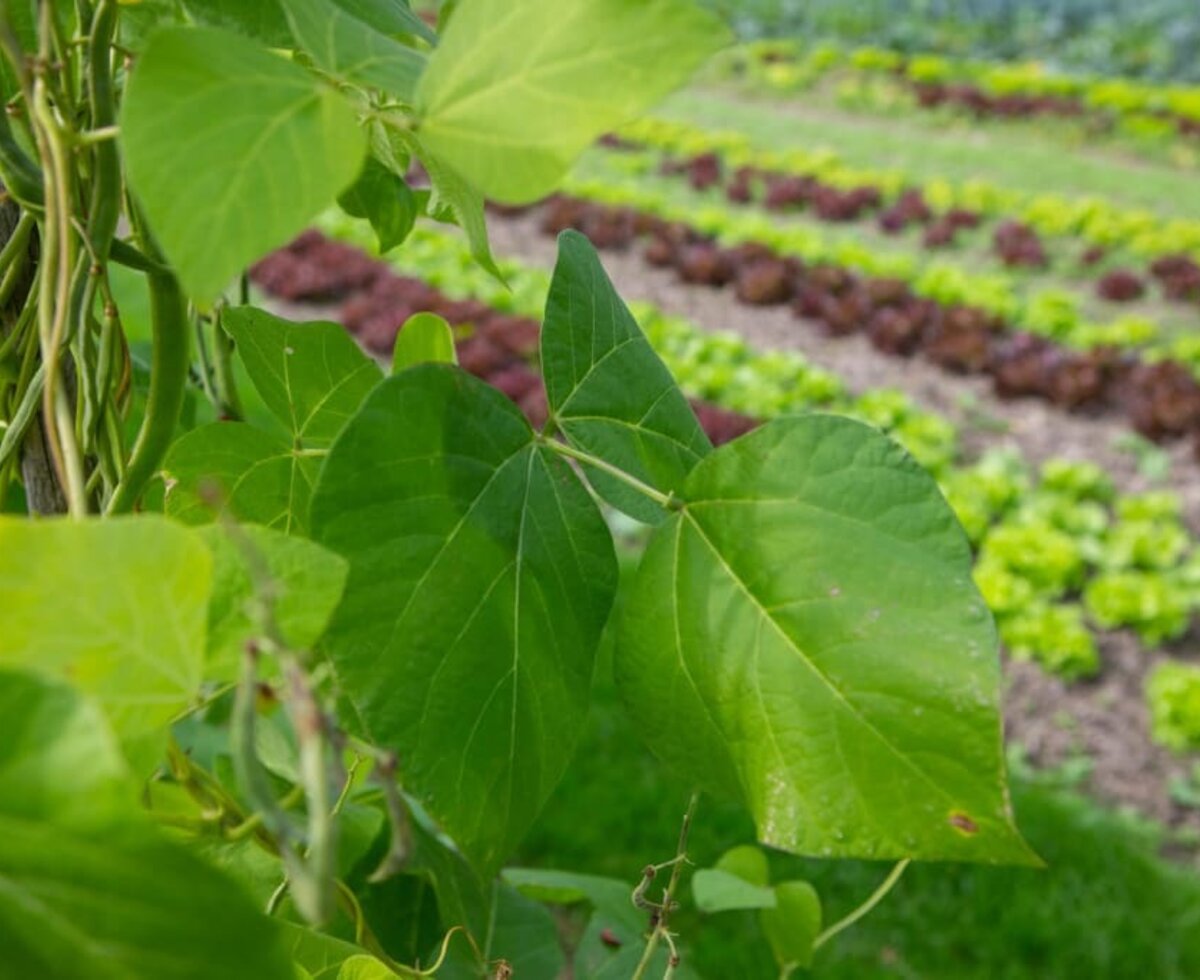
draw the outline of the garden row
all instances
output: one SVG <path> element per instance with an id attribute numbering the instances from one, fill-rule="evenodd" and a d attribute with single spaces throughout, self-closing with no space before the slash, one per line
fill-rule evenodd
<path id="1" fill-rule="evenodd" d="M 919 353 L 951 372 L 988 374 L 1001 397 L 1037 396 L 1076 411 L 1120 410 L 1144 436 L 1157 440 L 1200 436 L 1200 386 L 1189 367 L 1174 360 L 1157 361 L 1107 344 L 1083 352 L 1031 332 L 1014 329 L 975 294 L 960 291 L 961 282 L 926 273 L 909 282 L 902 268 L 879 261 L 869 249 L 857 248 L 849 260 L 818 237 L 718 208 L 696 210 L 633 181 L 622 187 L 610 181 L 571 181 L 567 185 L 574 197 L 558 197 L 548 204 L 545 219 L 549 232 L 574 227 L 593 238 L 599 247 L 628 248 L 645 241 L 643 256 L 650 264 L 674 268 L 684 282 L 732 288 L 740 301 L 755 306 L 790 305 L 798 318 L 818 321 L 827 333 L 837 336 L 863 331 L 879 350 L 904 357 Z"/>
<path id="2" fill-rule="evenodd" d="M 975 118 L 1067 117 L 1083 120 L 1089 129 L 1140 138 L 1193 137 L 1200 135 L 1200 87 L 1152 84 L 1125 78 L 1079 75 L 1049 71 L 1042 62 L 960 60 L 933 54 L 908 55 L 873 46 L 844 48 L 826 43 L 811 46 L 785 41 L 754 42 L 730 50 L 715 63 L 717 73 L 768 91 L 789 93 L 808 89 L 833 77 L 839 82 L 844 97 L 857 100 L 874 98 L 879 108 L 894 109 L 898 100 L 894 91 L 871 92 L 868 83 L 879 80 L 906 95 L 905 104 L 925 109 L 949 107 L 963 111 Z"/>
<path id="3" fill-rule="evenodd" d="M 742 134 L 711 131 L 680 123 L 655 120 L 631 125 L 607 142 L 609 147 L 658 151 L 643 161 L 641 168 L 684 177 L 695 191 L 718 188 L 735 204 L 757 204 L 776 212 L 805 210 L 820 221 L 839 223 L 873 219 L 881 233 L 895 235 L 920 227 L 922 245 L 930 250 L 951 247 L 964 234 L 987 223 L 992 229 L 992 251 L 1004 266 L 1017 269 L 1044 269 L 1053 265 L 1100 271 L 1095 291 L 1103 299 L 1122 303 L 1145 296 L 1149 280 L 1157 281 L 1167 301 L 1200 301 L 1200 222 L 1179 219 L 1165 220 L 1147 211 L 1120 209 L 1100 199 L 1026 194 L 974 180 L 955 185 L 941 179 L 920 184 L 895 171 L 868 171 L 846 166 L 830 151 L 764 151 L 755 149 Z M 1146 266 L 1141 272 L 1121 267 L 1137 263 Z M 1082 326 L 1082 316 L 1076 310 L 1074 327 Z"/>
<path id="4" fill-rule="evenodd" d="M 812 174 L 794 175 L 745 165 L 729 168 L 717 152 L 709 151 L 686 157 L 663 153 L 645 161 L 647 171 L 654 169 L 661 175 L 683 177 L 695 192 L 720 191 L 732 204 L 760 206 L 770 212 L 789 214 L 805 212 L 819 221 L 843 224 L 872 218 L 881 232 L 894 236 L 917 228 L 921 247 L 927 250 L 946 250 L 962 244 L 962 238 L 986 224 L 982 213 L 957 206 L 936 213 L 920 189 L 909 188 L 887 203 L 877 187 L 865 184 L 843 189 Z M 1095 277 L 1094 292 L 1101 299 L 1115 303 L 1127 303 L 1145 298 L 1151 281 L 1157 283 L 1165 300 L 1195 304 L 1200 298 L 1200 263 L 1183 252 L 1161 256 L 1150 263 L 1146 274 L 1105 262 L 1109 250 L 1094 244 L 1068 258 L 1075 270 L 1104 269 Z M 1052 254 L 1045 240 L 1031 225 L 1013 218 L 992 221 L 988 233 L 990 251 L 1006 268 L 1044 270 L 1052 265 Z M 1055 330 L 1068 331 L 1082 344 L 1120 332 L 1086 323 L 1074 299 L 1060 297 L 1056 291 L 1053 302 L 1056 307 Z M 1158 336 L 1151 323 L 1140 319 L 1138 329 L 1127 333 L 1142 342 Z M 637 143 L 609 141 L 609 147 L 630 151 L 639 149 Z M 1065 257 L 1055 255 L 1055 264 L 1061 266 Z"/>
<path id="5" fill-rule="evenodd" d="M 756 353 L 736 335 L 710 333 L 639 303 L 634 310 L 651 341 L 696 404 L 699 417 L 715 442 L 735 437 L 763 417 L 815 409 L 832 409 L 854 415 L 890 431 L 936 474 L 978 550 L 977 581 L 999 617 L 1002 635 L 1015 658 L 1034 659 L 1068 679 L 1091 675 L 1101 668 L 1091 628 L 1132 627 L 1150 644 L 1184 633 L 1200 603 L 1200 553 L 1179 518 L 1179 502 L 1167 493 L 1118 496 L 1101 471 L 1087 464 L 1051 461 L 1036 474 L 1011 454 L 990 454 L 971 467 L 958 465 L 955 428 L 943 418 L 919 411 L 899 392 L 874 390 L 852 398 L 838 379 L 791 352 Z M 549 279 L 545 273 L 508 262 L 501 265 L 511 293 L 480 270 L 460 240 L 444 232 L 418 231 L 392 265 L 370 259 L 353 246 L 369 247 L 362 225 L 342 219 L 329 222 L 325 229 L 352 246 L 311 233 L 258 265 L 253 276 L 263 288 L 291 301 L 341 301 L 340 318 L 368 349 L 385 355 L 406 319 L 419 312 L 435 312 L 456 326 L 460 364 L 504 390 L 535 422 L 544 419 L 545 401 L 531 363 L 537 347 L 538 319 Z M 1168 663 L 1156 670 L 1148 687 L 1158 740 L 1179 749 L 1200 741 L 1200 712 L 1188 700 L 1200 696 L 1200 669 Z"/>

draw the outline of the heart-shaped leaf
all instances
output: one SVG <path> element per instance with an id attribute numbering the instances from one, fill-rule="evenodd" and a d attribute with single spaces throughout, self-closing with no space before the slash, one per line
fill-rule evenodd
<path id="1" fill-rule="evenodd" d="M 899 446 L 871 427 L 832 415 L 779 419 L 713 453 L 694 468 L 684 488 L 685 507 L 654 531 L 622 618 L 615 664 L 622 695 L 653 751 L 706 787 L 746 801 L 763 842 L 803 854 L 1037 863 L 1012 823 L 1003 762 L 996 635 L 991 618 L 971 579 L 969 544 L 933 480 Z"/>
<path id="2" fill-rule="evenodd" d="M 508 203 L 524 203 L 546 194 L 565 172 L 571 161 L 601 134 L 632 117 L 686 80 L 705 59 L 728 41 L 729 33 L 719 20 L 689 0 L 657 0 L 649 4 L 623 0 L 469 0 L 455 10 L 418 86 L 421 141 L 487 196 Z"/>
<path id="3" fill-rule="evenodd" d="M 680 489 L 689 471 L 713 449 L 681 391 L 616 292 L 589 240 L 578 232 L 566 231 L 558 239 L 558 256 L 548 296 L 541 338 L 541 357 L 552 421 L 570 442 L 666 494 Z M 642 493 L 594 468 L 587 468 L 588 479 L 606 500 L 639 520 L 654 524 L 666 517 L 664 509 Z"/>
<path id="4" fill-rule="evenodd" d="M 209 28 L 172 28 L 155 32 L 140 55 L 126 90 L 120 121 L 121 142 L 131 184 L 166 255 L 192 298 L 203 304 L 213 301 L 249 263 L 294 237 L 352 181 L 360 170 L 367 142 L 349 102 L 296 65 L 237 34 Z"/>
<path id="5" fill-rule="evenodd" d="M 496 390 L 450 366 L 422 364 L 386 381 L 372 393 L 338 439 L 326 461 L 312 503 L 313 537 L 351 563 L 346 596 L 324 641 L 343 690 L 353 704 L 365 734 L 400 753 L 405 788 L 419 797 L 479 866 L 494 869 L 524 833 L 562 773 L 584 719 L 595 649 L 614 594 L 616 571 L 610 536 L 595 505 L 568 466 L 538 440 L 517 408 Z"/>

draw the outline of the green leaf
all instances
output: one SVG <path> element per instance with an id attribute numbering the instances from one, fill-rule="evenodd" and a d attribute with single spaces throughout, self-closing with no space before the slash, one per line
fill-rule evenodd
<path id="1" fill-rule="evenodd" d="M 339 8 L 382 34 L 397 37 L 416 36 L 431 44 L 437 44 L 437 34 L 412 10 L 408 0 L 332 0 Z"/>
<path id="2" fill-rule="evenodd" d="M 478 866 L 494 869 L 527 830 L 566 765 L 585 716 L 595 649 L 612 601 L 616 572 L 610 536 L 595 505 L 568 466 L 549 449 L 540 445 L 518 409 L 496 390 L 450 366 L 423 364 L 386 381 L 371 394 L 334 446 L 323 468 L 312 506 L 313 538 L 350 560 L 348 590 L 324 642 L 343 691 L 355 706 L 364 734 L 400 753 L 404 788 L 418 797 Z"/>
<path id="3" fill-rule="evenodd" d="M 630 119 L 682 83 L 713 53 L 730 40 L 722 23 L 690 0 L 658 0 L 650 4 L 625 0 L 470 0 L 456 10 L 420 81 L 417 93 L 422 143 L 492 199 L 508 203 L 527 203 L 550 191 L 576 157 L 601 134 Z"/>
<path id="4" fill-rule="evenodd" d="M 167 487 L 165 506 L 167 514 L 192 524 L 210 523 L 216 516 L 210 491 L 215 487 L 229 513 L 240 521 L 262 524 L 294 535 L 307 532 L 309 499 L 324 452 L 383 374 L 378 365 L 364 354 L 341 326 L 329 322 L 294 323 L 248 306 L 225 311 L 221 323 L 234 339 L 243 364 L 263 403 L 291 435 L 288 439 L 241 423 L 213 423 L 186 434 L 173 445 L 164 464 Z"/>
<path id="5" fill-rule="evenodd" d="M 678 493 L 691 469 L 713 448 L 670 373 L 654 351 L 607 276 L 591 243 L 578 232 L 568 231 L 559 236 L 557 260 L 549 292 L 541 338 L 541 357 L 552 421 L 573 445 L 601 458 L 664 493 Z M 593 468 L 586 468 L 588 479 L 603 498 L 628 514 L 647 523 L 659 523 L 667 514 L 661 506 L 629 485 Z"/>
<path id="6" fill-rule="evenodd" d="M 683 491 L 688 505 L 655 529 L 620 624 L 615 670 L 627 706 L 653 751 L 704 786 L 746 802 L 764 843 L 808 855 L 1038 863 L 1012 824 L 1003 760 L 996 636 L 991 618 L 972 582 L 970 546 L 932 478 L 896 444 L 869 426 L 831 415 L 779 419 L 715 451 L 692 470 Z"/>
<path id="7" fill-rule="evenodd" d="M 291 48 L 294 42 L 279 0 L 256 0 L 252 4 L 242 0 L 183 0 L 183 5 L 188 14 L 199 23 L 212 27 L 235 31 L 273 48 Z"/>
<path id="8" fill-rule="evenodd" d="M 776 903 L 775 892 L 770 888 L 752 884 L 733 873 L 717 868 L 698 869 L 692 877 L 691 885 L 695 902 L 700 911 L 708 913 L 736 910 L 773 908 Z"/>
<path id="9" fill-rule="evenodd" d="M 437 217 L 447 208 L 467 237 L 472 256 L 481 266 L 498 280 L 505 281 L 492 256 L 487 234 L 483 194 L 415 136 L 409 136 L 412 151 L 421 159 L 429 176 L 433 192 L 427 206 L 427 214 Z"/>
<path id="10" fill-rule="evenodd" d="M 337 199 L 339 204 L 350 216 L 368 219 L 377 236 L 380 254 L 384 254 L 399 245 L 408 237 L 422 208 L 421 201 L 405 181 L 373 156 L 369 156 L 357 181 Z"/>
<path id="11" fill-rule="evenodd" d="M 391 969 L 379 960 L 372 956 L 364 954 L 357 954 L 343 961 L 337 975 L 337 980 L 391 980 L 397 976 Z"/>
<path id="12" fill-rule="evenodd" d="M 309 500 L 322 460 L 295 451 L 286 438 L 261 431 L 245 423 L 219 422 L 199 427 L 174 442 L 163 465 L 166 483 L 165 508 L 167 515 L 189 524 L 211 524 L 217 514 L 210 491 L 215 489 L 228 513 L 241 522 L 260 524 L 290 534 L 307 534 Z"/>
<path id="13" fill-rule="evenodd" d="M 406 321 L 397 337 L 393 354 L 393 374 L 422 363 L 434 363 L 457 364 L 457 356 L 452 329 L 445 319 L 435 314 L 423 312 L 412 316 Z"/>
<path id="14" fill-rule="evenodd" d="M 308 540 L 249 524 L 236 530 L 269 574 L 274 594 L 274 618 L 284 642 L 295 650 L 310 650 L 321 636 L 341 597 L 348 569 L 345 560 Z M 206 680 L 236 680 L 247 640 L 256 634 L 256 628 L 247 611 L 247 602 L 255 596 L 256 586 L 246 551 L 225 527 L 212 526 L 199 530 L 214 555 L 213 587 L 208 610 L 208 661 L 205 672 Z"/>
<path id="15" fill-rule="evenodd" d="M 136 802 L 136 789 L 108 724 L 99 708 L 63 683 L 0 666 L 0 711 L 5 721 L 5 737 L 0 742 L 0 786 L 4 792 L 0 805 L 6 817 L 30 820 L 46 819 L 58 823 L 101 822 L 130 808 Z"/>
<path id="16" fill-rule="evenodd" d="M 213 301 L 250 262 L 293 238 L 355 178 L 362 164 L 366 143 L 349 102 L 299 67 L 237 35 L 209 28 L 167 28 L 153 35 L 140 56 L 128 84 L 120 118 L 121 141 L 132 189 L 143 205 L 152 228 L 190 295 L 201 304 Z"/>
<path id="17" fill-rule="evenodd" d="M 425 65 L 425 56 L 375 29 L 332 0 L 284 0 L 285 11 L 293 36 L 319 67 L 344 80 L 380 89 L 402 102 L 411 102 L 417 82 Z"/>
<path id="18" fill-rule="evenodd" d="M 760 886 L 766 886 L 769 882 L 769 868 L 766 856 L 762 849 L 753 845 L 740 845 L 726 851 L 716 863 L 714 867 L 734 875 L 749 883 Z"/>
<path id="19" fill-rule="evenodd" d="M 135 807 L 138 785 L 124 765 L 102 715 L 69 687 L 29 675 L 0 669 L 0 707 L 5 713 L 5 738 L 0 741 L 0 943 L 5 976 L 60 978 L 93 977 L 126 980 L 203 980 L 216 976 L 237 980 L 292 980 L 294 975 L 272 923 L 257 910 L 235 884 L 177 844 L 163 839 Z"/>
<path id="20" fill-rule="evenodd" d="M 814 951 L 813 944 L 821 929 L 822 909 L 818 894 L 808 882 L 798 880 L 781 883 L 775 887 L 775 907 L 763 909 L 760 913 L 760 923 L 771 947 L 778 965 L 782 968 L 797 967 L 806 968 L 811 965 Z"/>
<path id="21" fill-rule="evenodd" d="M 212 561 L 205 544 L 190 531 L 160 517 L 146 516 L 103 521 L 27 520 L 0 517 L 0 593 L 4 598 L 4 624 L 0 634 L 0 663 L 63 678 L 98 700 L 124 744 L 156 743 L 165 738 L 167 723 L 194 697 L 203 676 L 205 629 Z"/>
<path id="22" fill-rule="evenodd" d="M 280 318 L 250 306 L 225 311 L 221 322 L 233 339 L 254 385 L 271 412 L 288 428 L 298 449 L 327 448 L 367 395 L 383 379 L 382 369 L 361 350 L 342 325 L 323 321 L 299 323 Z"/>

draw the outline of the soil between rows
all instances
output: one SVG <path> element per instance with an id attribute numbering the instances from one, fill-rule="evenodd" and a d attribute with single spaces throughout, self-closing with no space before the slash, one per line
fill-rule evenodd
<path id="1" fill-rule="evenodd" d="M 959 427 L 965 453 L 971 458 L 990 448 L 1013 445 L 1035 464 L 1051 457 L 1090 460 L 1104 467 L 1121 490 L 1132 492 L 1167 486 L 1182 495 L 1187 520 L 1194 530 L 1200 527 L 1200 470 L 1184 442 L 1165 447 L 1172 464 L 1167 478 L 1155 482 L 1140 471 L 1135 454 L 1119 447 L 1132 430 L 1116 417 L 1071 415 L 1035 399 L 1005 401 L 994 395 L 988 378 L 956 376 L 922 360 L 896 358 L 877 351 L 863 335 L 835 338 L 824 335 L 816 323 L 797 319 L 787 307 L 751 307 L 738 302 L 731 291 L 680 283 L 671 272 L 645 264 L 636 248 L 625 252 L 603 251 L 602 261 L 624 299 L 650 301 L 666 312 L 685 317 L 702 329 L 736 331 L 758 349 L 791 349 L 840 376 L 852 392 L 885 386 L 905 391 L 918 405 L 946 416 Z M 1187 772 L 1193 760 L 1181 759 L 1151 742 L 1143 685 L 1146 674 L 1166 653 L 1145 650 L 1130 631 L 1115 631 L 1098 637 L 1104 669 L 1096 680 L 1066 684 L 1033 664 L 1005 660 L 1007 738 L 1025 748 L 1030 762 L 1040 768 L 1056 767 L 1086 758 L 1091 765 L 1082 785 L 1103 801 L 1132 808 L 1176 828 L 1200 831 L 1200 811 L 1170 800 L 1169 780 Z M 555 259 L 555 239 L 540 232 L 537 210 L 518 217 L 490 216 L 489 231 L 495 254 L 551 269 Z M 1195 631 L 1170 647 L 1170 657 L 1200 663 L 1200 638 Z"/>

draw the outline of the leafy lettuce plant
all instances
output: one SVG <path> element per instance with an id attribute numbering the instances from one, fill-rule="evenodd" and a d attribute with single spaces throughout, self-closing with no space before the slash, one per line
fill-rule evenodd
<path id="1" fill-rule="evenodd" d="M 1151 714 L 1153 739 L 1163 745 L 1179 752 L 1200 748 L 1200 667 L 1181 663 L 1165 662 L 1158 665 L 1150 674 L 1146 686 L 1146 695 Z"/>

